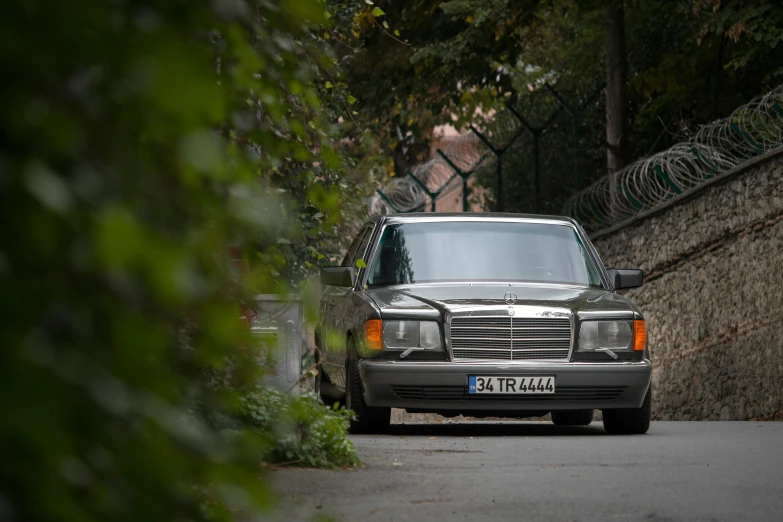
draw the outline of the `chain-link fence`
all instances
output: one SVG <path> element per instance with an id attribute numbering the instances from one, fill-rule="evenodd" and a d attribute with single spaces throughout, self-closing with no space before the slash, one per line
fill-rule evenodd
<path id="1" fill-rule="evenodd" d="M 551 86 L 546 85 L 530 94 L 511 101 L 501 110 L 487 115 L 485 124 L 471 126 L 469 132 L 453 140 L 444 150 L 436 149 L 431 160 L 417 166 L 404 177 L 395 179 L 378 192 L 373 202 L 373 211 L 377 213 L 426 211 L 439 212 L 489 209 L 511 212 L 558 212 L 566 198 L 583 186 L 582 171 L 592 172 L 604 159 L 590 156 L 604 136 L 595 134 L 595 120 L 603 117 L 602 88 L 597 88 L 589 92 L 570 92 L 564 95 Z"/>
<path id="2" fill-rule="evenodd" d="M 601 144 L 604 134 L 602 115 L 604 105 L 599 88 L 588 95 L 576 93 L 569 104 L 553 87 L 546 86 L 542 96 L 526 98 L 494 114 L 483 128 L 471 127 L 470 132 L 455 139 L 444 151 L 438 149 L 434 158 L 383 188 L 373 202 L 373 211 L 377 213 L 424 211 L 457 211 L 480 210 L 566 214 L 575 218 L 590 231 L 605 228 L 652 208 L 755 156 L 783 145 L 783 85 L 735 110 L 729 117 L 703 126 L 690 141 L 677 144 L 666 150 L 635 162 L 616 173 L 603 176 L 582 191 L 583 182 L 595 180 L 606 169 Z"/>

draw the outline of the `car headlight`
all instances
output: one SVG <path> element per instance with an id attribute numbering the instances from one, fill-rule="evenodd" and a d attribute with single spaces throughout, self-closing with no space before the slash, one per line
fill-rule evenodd
<path id="1" fill-rule="evenodd" d="M 581 351 L 644 351 L 646 344 L 646 335 L 645 322 L 641 320 L 632 320 L 628 321 L 586 321 L 581 323 L 577 349 Z"/>
<path id="2" fill-rule="evenodd" d="M 438 323 L 433 321 L 384 321 L 383 326 L 383 348 L 389 350 L 408 350 L 412 349 L 431 350 L 436 351 L 443 350 L 441 339 L 440 330 Z"/>

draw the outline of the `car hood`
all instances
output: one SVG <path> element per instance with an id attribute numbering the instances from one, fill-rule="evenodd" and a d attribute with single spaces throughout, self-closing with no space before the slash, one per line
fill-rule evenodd
<path id="1" fill-rule="evenodd" d="M 503 284 L 419 284 L 371 289 L 366 292 L 379 308 L 382 316 L 387 318 L 404 317 L 436 318 L 446 312 L 471 314 L 477 311 L 497 309 L 499 313 L 506 314 L 510 305 L 505 300 L 506 293 L 512 293 L 517 297 L 513 305 L 516 315 L 559 315 L 598 316 L 602 315 L 633 318 L 638 312 L 630 302 L 616 293 L 602 289 L 566 285 L 509 283 Z"/>

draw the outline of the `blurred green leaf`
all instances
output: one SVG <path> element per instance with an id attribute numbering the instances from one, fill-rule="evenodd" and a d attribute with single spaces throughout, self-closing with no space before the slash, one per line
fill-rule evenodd
<path id="1" fill-rule="evenodd" d="M 86 0 L 78 3 L 9 4 L 0 18 L 0 43 L 9 50 L 5 65 L 13 74 L 0 83 L 0 223 L 8 223 L 0 253 L 0 328 L 3 333 L 0 375 L 0 515 L 33 522 L 216 520 L 247 519 L 274 502 L 258 460 L 291 453 L 316 466 L 353 465 L 359 462 L 346 436 L 347 412 L 330 410 L 314 399 L 279 397 L 264 386 L 273 351 L 249 330 L 254 295 L 304 292 L 309 277 L 339 256 L 365 210 L 363 201 L 371 190 L 368 175 L 345 167 L 356 163 L 342 143 L 348 93 L 330 44 L 321 34 L 343 39 L 350 33 L 335 12 L 327 32 L 323 2 L 299 0 L 274 6 L 265 2 L 198 2 L 183 6 L 171 0 L 144 5 Z M 248 395 L 261 393 L 257 410 L 285 412 L 267 424 L 248 421 Z"/>

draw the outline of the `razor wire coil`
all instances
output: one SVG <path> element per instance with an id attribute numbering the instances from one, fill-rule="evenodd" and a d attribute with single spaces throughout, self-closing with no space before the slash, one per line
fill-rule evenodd
<path id="1" fill-rule="evenodd" d="M 710 179 L 770 150 L 783 146 L 783 85 L 739 107 L 728 117 L 702 126 L 690 141 L 677 144 L 664 151 L 636 161 L 616 173 L 607 175 L 569 199 L 563 209 L 564 214 L 573 217 L 589 230 L 597 230 L 617 224 L 658 206 L 676 196 L 693 189 Z"/>
<path id="2" fill-rule="evenodd" d="M 706 181 L 759 155 L 783 145 L 783 85 L 737 108 L 729 117 L 702 126 L 690 141 L 679 143 L 663 151 L 635 161 L 616 173 L 606 175 L 568 199 L 561 212 L 579 221 L 587 229 L 593 231 L 609 227 L 662 204 L 672 198 L 697 187 Z M 396 178 L 376 194 L 371 203 L 371 213 L 400 213 L 430 210 L 434 211 L 459 210 L 453 203 L 459 190 L 468 191 L 468 179 L 481 172 L 499 167 L 504 151 L 511 157 L 530 154 L 519 149 L 517 138 L 527 133 L 537 139 L 546 126 L 534 129 L 511 108 L 493 115 L 494 121 L 481 131 L 471 126 L 470 132 L 456 138 L 432 159 L 416 166 L 406 177 Z M 463 211 L 467 200 L 463 194 Z M 549 120 L 553 120 L 557 113 L 553 113 Z"/>

